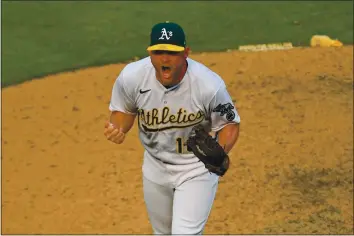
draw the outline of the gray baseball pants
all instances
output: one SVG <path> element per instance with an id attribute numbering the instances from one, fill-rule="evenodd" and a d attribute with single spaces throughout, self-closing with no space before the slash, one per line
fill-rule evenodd
<path id="1" fill-rule="evenodd" d="M 150 222 L 153 228 L 154 234 L 202 234 L 213 204 L 218 184 L 218 176 L 214 174 L 206 173 L 202 175 L 188 180 L 177 186 L 173 186 L 170 184 L 165 186 L 157 184 L 143 177 L 143 184 L 144 198 L 146 205 Z"/>

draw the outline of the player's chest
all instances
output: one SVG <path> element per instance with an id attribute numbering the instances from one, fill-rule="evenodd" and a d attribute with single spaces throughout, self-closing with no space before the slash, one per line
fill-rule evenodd
<path id="1" fill-rule="evenodd" d="M 196 100 L 192 90 L 186 86 L 180 86 L 174 89 L 168 90 L 162 89 L 157 86 L 145 86 L 139 89 L 138 94 L 136 101 L 136 106 L 137 104 L 138 109 L 150 110 L 155 109 L 162 110 L 160 109 L 168 108 L 172 112 L 176 112 L 180 109 L 184 109 L 188 111 L 193 112 L 200 110 L 200 106 Z"/>
<path id="2" fill-rule="evenodd" d="M 187 87 L 182 87 L 182 86 L 172 90 L 165 90 L 157 88 L 145 88 L 139 89 L 139 94 L 137 97 L 136 104 L 139 111 L 139 120 L 145 130 L 162 130 L 179 127 L 181 128 L 191 126 L 201 122 L 205 117 L 205 112 L 201 103 L 198 102 L 191 90 Z"/>

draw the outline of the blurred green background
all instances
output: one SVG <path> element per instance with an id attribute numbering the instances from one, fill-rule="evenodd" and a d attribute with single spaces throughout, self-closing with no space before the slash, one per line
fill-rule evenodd
<path id="1" fill-rule="evenodd" d="M 301 2 L 271 1 L 253 2 L 229 1 L 192 1 L 178 2 L 174 1 L 162 2 L 137 1 L 129 2 L 119 1 L 115 2 L 105 1 L 2 1 L 2 86 L 4 87 L 37 77 L 43 76 L 54 73 L 86 67 L 127 61 L 135 56 L 142 57 L 146 55 L 146 48 L 149 42 L 149 33 L 151 28 L 155 23 L 168 20 L 179 23 L 185 30 L 187 37 L 187 41 L 193 52 L 208 51 L 219 51 L 229 49 L 236 49 L 239 45 L 263 43 L 291 42 L 296 46 L 302 45 L 307 46 L 312 35 L 317 34 L 325 34 L 333 38 L 337 38 L 345 44 L 353 44 L 353 1 L 347 1 L 313 1 Z"/>

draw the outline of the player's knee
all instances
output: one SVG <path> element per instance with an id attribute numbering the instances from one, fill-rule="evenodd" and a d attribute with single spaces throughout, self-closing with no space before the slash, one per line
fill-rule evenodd
<path id="1" fill-rule="evenodd" d="M 183 222 L 175 223 L 175 221 L 172 225 L 172 234 L 175 235 L 183 235 L 187 234 L 192 235 L 199 235 L 203 233 L 205 222 L 198 222 L 200 223 L 194 222 L 187 222 L 181 223 Z"/>
<path id="2" fill-rule="evenodd" d="M 171 235 L 171 227 L 167 226 L 169 225 L 164 225 L 156 226 L 157 225 L 153 226 L 153 231 L 155 235 Z"/>
<path id="3" fill-rule="evenodd" d="M 201 235 L 203 231 L 202 229 L 198 229 L 194 228 L 190 229 L 191 228 L 177 228 L 174 230 L 172 230 L 172 235 Z"/>
<path id="4" fill-rule="evenodd" d="M 171 231 L 164 231 L 154 230 L 153 233 L 154 231 L 154 235 L 171 235 Z"/>
<path id="5" fill-rule="evenodd" d="M 171 220 L 161 220 L 157 222 L 152 222 L 152 226 L 154 234 L 157 235 L 171 235 Z"/>

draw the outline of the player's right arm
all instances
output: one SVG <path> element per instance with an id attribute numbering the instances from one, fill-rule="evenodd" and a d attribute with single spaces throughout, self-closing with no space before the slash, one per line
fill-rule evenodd
<path id="1" fill-rule="evenodd" d="M 109 140 L 117 144 L 121 144 L 124 140 L 125 139 L 125 135 L 132 127 L 134 123 L 136 115 L 133 115 L 125 113 L 118 111 L 113 111 L 110 116 L 110 121 L 105 122 L 105 127 L 104 134 L 108 140 Z"/>
<path id="2" fill-rule="evenodd" d="M 105 124 L 104 134 L 107 139 L 115 143 L 120 144 L 124 141 L 126 133 L 131 129 L 134 123 L 137 112 L 137 109 L 132 94 L 125 84 L 123 76 L 124 69 L 118 77 L 115 82 L 113 86 L 110 105 L 109 106 L 111 113 L 109 119 Z"/>

